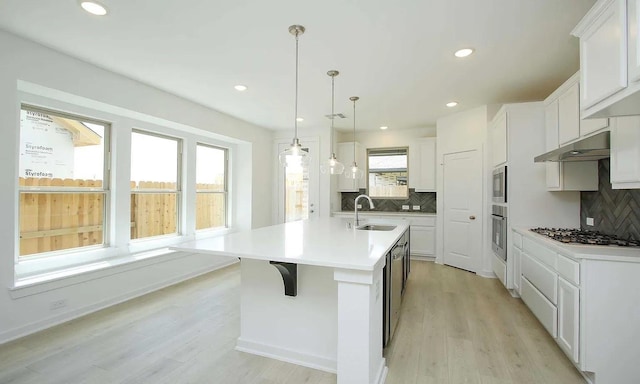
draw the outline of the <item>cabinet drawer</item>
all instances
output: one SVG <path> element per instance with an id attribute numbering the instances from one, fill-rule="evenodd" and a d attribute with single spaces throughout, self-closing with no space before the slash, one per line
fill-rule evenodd
<path id="1" fill-rule="evenodd" d="M 557 338 L 557 308 L 542 294 L 523 276 L 521 280 L 521 298 L 547 330 L 554 338 Z"/>
<path id="2" fill-rule="evenodd" d="M 525 237 L 523 240 L 523 250 L 531 256 L 536 258 L 548 266 L 555 270 L 557 267 L 557 253 L 543 246 L 532 240 Z"/>
<path id="3" fill-rule="evenodd" d="M 552 270 L 527 254 L 528 253 L 522 253 L 522 275 L 526 277 L 536 288 L 554 304 L 557 304 L 557 274 Z"/>
<path id="4" fill-rule="evenodd" d="M 576 262 L 562 255 L 558 255 L 558 259 L 557 270 L 560 275 L 567 280 L 575 285 L 579 285 L 580 281 L 579 268 L 579 263 Z"/>
<path id="5" fill-rule="evenodd" d="M 436 221 L 436 217 L 412 217 L 408 215 L 408 216 L 404 217 L 409 221 L 410 225 L 422 226 L 435 227 Z"/>
<path id="6" fill-rule="evenodd" d="M 522 249 L 523 244 L 522 243 L 522 239 L 523 241 L 522 235 L 514 231 L 513 233 L 512 231 L 513 237 L 513 245 L 520 249 Z"/>

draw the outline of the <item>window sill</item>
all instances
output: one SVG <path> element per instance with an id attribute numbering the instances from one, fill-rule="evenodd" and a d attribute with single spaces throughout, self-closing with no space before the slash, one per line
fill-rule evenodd
<path id="1" fill-rule="evenodd" d="M 77 262 L 83 255 L 85 261 L 79 264 L 67 265 L 58 264 L 57 268 L 52 268 L 53 262 L 47 259 L 33 260 L 26 261 L 16 265 L 16 279 L 9 291 L 12 298 L 20 298 L 100 278 L 155 264 L 164 262 L 184 256 L 184 252 L 168 250 L 168 246 L 191 240 L 186 236 L 181 236 L 155 241 L 151 240 L 138 242 L 129 247 L 127 252 L 123 254 L 117 254 L 117 248 L 106 248 L 78 253 Z M 206 237 L 220 236 L 232 231 L 228 229 L 213 231 L 208 231 Z M 195 234 L 196 239 L 203 237 L 204 233 Z"/>

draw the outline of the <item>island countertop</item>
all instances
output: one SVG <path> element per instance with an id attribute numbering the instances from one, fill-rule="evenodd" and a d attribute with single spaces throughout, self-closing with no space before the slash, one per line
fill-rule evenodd
<path id="1" fill-rule="evenodd" d="M 174 250 L 281 262 L 368 271 L 372 271 L 385 261 L 385 255 L 408 227 L 406 223 L 396 222 L 396 228 L 390 231 L 370 231 L 348 228 L 347 220 L 339 218 L 318 218 L 320 219 L 303 220 L 238 232 L 218 237 L 194 240 L 170 247 Z"/>

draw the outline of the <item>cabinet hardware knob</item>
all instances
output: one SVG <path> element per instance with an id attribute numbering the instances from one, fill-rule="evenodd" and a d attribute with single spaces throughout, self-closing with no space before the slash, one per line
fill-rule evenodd
<path id="1" fill-rule="evenodd" d="M 470 220 L 475 220 L 476 218 L 476 217 L 472 215 L 470 216 L 469 217 Z"/>

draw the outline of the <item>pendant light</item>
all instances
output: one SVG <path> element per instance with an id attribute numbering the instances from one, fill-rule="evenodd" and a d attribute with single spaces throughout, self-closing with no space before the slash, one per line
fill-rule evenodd
<path id="1" fill-rule="evenodd" d="M 327 173 L 331 175 L 338 174 L 342 174 L 345 168 L 343 164 L 337 160 L 334 150 L 334 121 L 335 117 L 334 108 L 335 84 L 334 85 L 335 77 L 340 73 L 336 70 L 331 70 L 326 73 L 332 78 L 332 85 L 331 114 L 330 119 L 331 119 L 330 142 L 330 152 L 331 154 L 328 160 L 323 163 L 320 168 L 322 174 Z"/>
<path id="2" fill-rule="evenodd" d="M 295 97 L 294 136 L 291 146 L 286 150 L 279 154 L 279 160 L 280 164 L 286 167 L 304 167 L 308 165 L 309 161 L 309 155 L 307 151 L 303 150 L 298 138 L 298 130 L 297 126 L 298 120 L 298 38 L 305 32 L 305 28 L 300 25 L 293 25 L 288 28 L 290 33 L 295 36 L 296 43 L 295 88 Z"/>
<path id="3" fill-rule="evenodd" d="M 346 169 L 344 173 L 345 177 L 349 179 L 360 179 L 363 177 L 364 173 L 362 169 L 358 167 L 356 159 L 356 143 L 355 138 L 356 116 L 355 112 L 356 108 L 356 101 L 360 99 L 356 95 L 349 98 L 353 103 L 353 144 L 354 150 L 353 152 L 354 160 L 351 166 Z"/>

